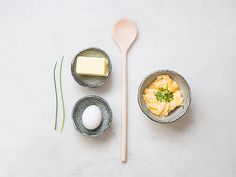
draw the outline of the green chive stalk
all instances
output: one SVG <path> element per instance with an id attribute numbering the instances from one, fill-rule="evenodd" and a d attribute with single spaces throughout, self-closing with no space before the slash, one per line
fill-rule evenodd
<path id="1" fill-rule="evenodd" d="M 55 117 L 54 130 L 58 129 L 57 128 L 57 124 L 58 110 L 58 95 L 57 90 L 56 77 L 56 73 L 57 61 L 54 66 L 53 73 L 54 84 L 55 98 L 56 107 L 55 108 Z"/>
<path id="2" fill-rule="evenodd" d="M 64 55 L 61 60 L 60 69 L 60 92 L 62 104 L 62 111 L 63 115 L 62 119 L 61 134 L 63 132 L 65 120 L 65 109 L 64 100 L 62 86 L 62 68 L 64 57 Z"/>

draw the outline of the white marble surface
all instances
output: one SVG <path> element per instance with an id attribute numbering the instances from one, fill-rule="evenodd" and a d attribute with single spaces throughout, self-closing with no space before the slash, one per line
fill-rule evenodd
<path id="1" fill-rule="evenodd" d="M 236 55 L 236 0 L 182 0 L 178 1 L 170 0 L 161 1 L 153 0 L 139 0 L 135 1 L 117 0 L 83 0 L 52 1 L 46 0 L 0 0 L 0 11 L 0 103 L 0 177 L 73 177 L 77 176 L 86 177 L 97 176 L 106 177 L 126 176 L 133 177 L 142 176 L 157 177 L 236 177 L 236 121 L 235 117 L 236 93 L 235 63 Z M 145 117 L 139 109 L 136 97 L 138 86 L 144 76 L 152 71 L 165 68 L 174 70 L 182 74 L 188 81 L 192 90 L 192 105 L 187 115 L 176 123 L 165 125 L 156 124 Z M 111 38 L 111 30 L 114 23 L 123 16 L 127 16 L 136 21 L 139 28 L 139 37 L 129 55 L 129 120 L 128 161 L 125 165 L 120 162 L 121 92 L 121 60 L 119 51 Z M 112 127 L 106 135 L 96 139 L 88 139 L 78 134 L 73 127 L 70 114 L 73 104 L 81 97 L 88 94 L 96 94 L 102 96 L 109 102 L 114 114 L 114 119 Z M 110 56 L 113 63 L 112 79 L 104 87 L 96 89 L 82 88 L 75 83 L 70 74 L 70 62 L 78 51 L 92 46 L 99 47 L 105 50 Z M 63 76 L 67 118 L 64 132 L 61 134 L 53 131 L 54 101 L 52 71 L 55 61 L 60 59 L 63 54 L 65 58 Z"/>

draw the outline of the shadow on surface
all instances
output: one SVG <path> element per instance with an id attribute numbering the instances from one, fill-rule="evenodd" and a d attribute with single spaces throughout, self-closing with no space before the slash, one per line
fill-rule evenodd
<path id="1" fill-rule="evenodd" d="M 92 137 L 88 137 L 81 135 L 77 137 L 81 140 L 78 141 L 83 141 L 83 142 L 88 144 L 89 145 L 95 145 L 97 146 L 106 144 L 106 142 L 107 142 L 114 137 L 114 133 L 113 124 L 111 124 L 110 128 L 103 134 L 97 137 L 91 138 Z"/>
<path id="2" fill-rule="evenodd" d="M 153 137 L 161 136 L 168 137 L 176 136 L 179 134 L 183 134 L 184 132 L 190 130 L 194 123 L 194 113 L 192 108 L 191 105 L 189 109 L 187 112 L 183 117 L 176 121 L 171 123 L 165 124 L 156 123 L 156 122 L 147 119 L 147 120 L 149 123 L 149 125 L 153 131 L 153 132 L 157 132 L 155 133 L 154 133 Z"/>
<path id="3" fill-rule="evenodd" d="M 170 128 L 177 131 L 184 131 L 184 130 L 189 128 L 193 122 L 194 120 L 194 114 L 192 109 L 191 106 L 190 106 L 188 111 L 187 111 L 185 115 L 178 120 L 174 122 L 167 124 L 166 125 L 167 128 Z"/>

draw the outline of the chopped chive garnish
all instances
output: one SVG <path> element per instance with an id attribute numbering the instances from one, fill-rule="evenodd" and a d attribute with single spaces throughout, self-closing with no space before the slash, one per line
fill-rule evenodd
<path id="1" fill-rule="evenodd" d="M 157 101 L 162 102 L 169 102 L 173 100 L 173 92 L 171 92 L 168 88 L 168 84 L 166 84 L 166 86 L 162 88 L 161 88 L 156 92 L 154 94 L 157 100 Z"/>

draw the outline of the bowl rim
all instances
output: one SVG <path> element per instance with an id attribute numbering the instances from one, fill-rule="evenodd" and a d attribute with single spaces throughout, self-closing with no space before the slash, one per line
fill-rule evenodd
<path id="1" fill-rule="evenodd" d="M 87 95 L 82 97 L 78 100 L 77 100 L 72 109 L 71 116 L 74 128 L 82 135 L 87 137 L 94 138 L 104 134 L 108 131 L 112 123 L 113 117 L 112 110 L 110 106 L 107 101 L 103 98 L 97 95 Z M 79 130 L 80 129 L 76 126 L 74 118 L 73 117 L 75 116 L 73 116 L 76 109 L 77 104 L 82 101 L 88 98 L 94 98 L 100 100 L 101 100 L 107 105 L 109 113 L 110 113 L 110 119 L 109 123 L 104 131 L 101 132 L 97 134 L 93 135 L 89 135 Z"/>
<path id="2" fill-rule="evenodd" d="M 190 86 L 189 85 L 186 79 L 180 74 L 175 71 L 167 69 L 159 69 L 161 70 L 156 70 L 145 76 L 143 80 L 141 82 L 138 88 L 138 92 L 137 97 L 139 106 L 142 112 L 151 120 L 158 123 L 165 124 L 172 123 L 182 118 L 186 113 L 188 111 L 191 104 L 192 99 Z M 140 94 L 141 90 L 141 87 L 148 77 L 149 77 L 157 73 L 161 73 L 160 74 L 163 72 L 169 73 L 173 73 L 178 75 L 183 79 L 186 84 L 189 94 L 189 104 L 187 105 L 187 109 L 183 112 L 180 114 L 180 116 L 173 120 L 168 121 L 164 122 L 166 121 L 161 121 L 158 119 L 154 119 L 147 114 L 143 109 L 141 105 L 141 97 L 140 99 L 141 93 Z"/>
<path id="3" fill-rule="evenodd" d="M 75 56 L 76 57 L 73 57 L 71 64 L 71 73 L 73 78 L 79 85 L 84 87 L 95 88 L 99 87 L 103 85 L 110 79 L 112 70 L 112 65 L 109 55 L 103 50 L 97 47 L 90 47 L 79 51 Z M 107 56 L 106 60 L 107 58 L 109 62 L 109 71 L 108 76 L 106 76 L 104 81 L 96 85 L 90 84 L 85 83 L 75 77 L 74 73 L 73 72 L 73 65 L 75 62 L 75 61 L 79 55 L 83 52 L 87 50 L 91 50 L 94 49 L 102 52 Z"/>

